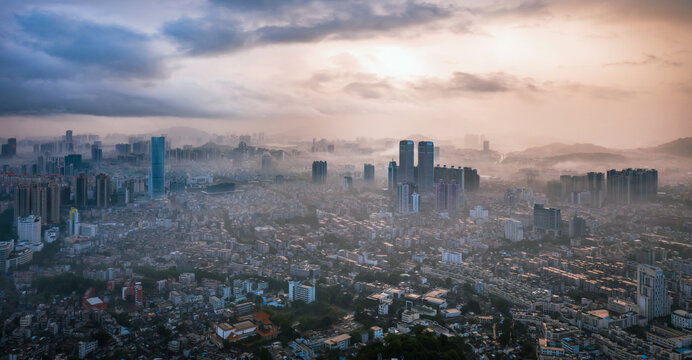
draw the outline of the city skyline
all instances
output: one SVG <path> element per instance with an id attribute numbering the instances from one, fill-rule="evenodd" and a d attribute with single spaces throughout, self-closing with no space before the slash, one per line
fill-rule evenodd
<path id="1" fill-rule="evenodd" d="M 540 145 L 556 141 L 600 144 L 624 148 L 649 146 L 692 135 L 690 78 L 692 6 L 686 1 L 615 1 L 607 3 L 519 1 L 474 2 L 386 2 L 270 1 L 249 5 L 239 1 L 180 2 L 167 6 L 124 1 L 113 4 L 72 1 L 64 3 L 9 1 L 0 9 L 4 36 L 0 41 L 0 87 L 7 96 L 0 100 L 0 120 L 3 136 L 56 135 L 69 127 L 103 135 L 128 129 L 132 133 L 151 132 L 172 126 L 190 126 L 218 133 L 272 130 L 275 135 L 317 137 L 391 136 L 401 138 L 420 132 L 435 139 L 452 140 L 464 133 L 483 133 L 504 144 L 520 133 L 521 146 Z"/>

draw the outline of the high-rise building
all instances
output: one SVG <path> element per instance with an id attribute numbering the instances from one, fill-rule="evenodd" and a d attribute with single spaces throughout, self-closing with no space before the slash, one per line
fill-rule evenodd
<path id="1" fill-rule="evenodd" d="M 67 224 L 68 236 L 72 236 L 77 235 L 80 233 L 80 228 L 79 213 L 77 209 L 75 208 L 71 208 L 70 210 Z"/>
<path id="2" fill-rule="evenodd" d="M 591 206 L 598 208 L 602 207 L 604 202 L 606 193 L 605 174 L 600 172 L 587 172 L 588 189 L 591 198 L 590 201 Z"/>
<path id="3" fill-rule="evenodd" d="M 477 172 L 477 170 L 469 167 L 463 167 L 463 174 L 464 178 L 462 191 L 467 192 L 474 192 L 479 190 L 480 181 L 480 177 Z"/>
<path id="4" fill-rule="evenodd" d="M 314 161 L 312 165 L 312 182 L 316 184 L 325 184 L 327 179 L 327 161 Z"/>
<path id="5" fill-rule="evenodd" d="M 73 141 L 73 131 L 71 130 L 67 130 L 65 139 L 66 143 L 72 143 Z"/>
<path id="6" fill-rule="evenodd" d="M 388 168 L 388 189 L 392 194 L 396 190 L 398 182 L 398 167 L 396 161 L 390 161 Z"/>
<path id="7" fill-rule="evenodd" d="M 521 221 L 513 219 L 507 219 L 504 224 L 505 230 L 505 238 L 513 242 L 515 242 L 523 240 L 523 226 Z"/>
<path id="8" fill-rule="evenodd" d="M 418 162 L 417 183 L 419 192 L 433 192 L 434 176 L 434 150 L 435 148 L 433 142 L 427 141 L 422 141 L 418 143 Z"/>
<path id="9" fill-rule="evenodd" d="M 16 156 L 17 146 L 16 138 L 9 138 L 7 142 L 7 144 L 2 144 L 1 150 L 1 154 L 3 157 L 7 157 Z"/>
<path id="10" fill-rule="evenodd" d="M 414 192 L 411 196 L 411 213 L 419 213 L 420 211 L 420 196 L 419 194 Z"/>
<path id="11" fill-rule="evenodd" d="M 109 208 L 111 201 L 111 182 L 110 178 L 107 174 L 101 173 L 96 176 L 96 197 L 97 207 L 102 208 Z"/>
<path id="12" fill-rule="evenodd" d="M 68 176 L 72 176 L 83 167 L 82 164 L 82 154 L 69 154 L 64 157 L 64 166 L 65 168 L 64 175 Z"/>
<path id="13" fill-rule="evenodd" d="M 412 189 L 409 183 L 399 183 L 397 187 L 397 212 L 401 214 L 408 214 L 410 211 L 410 200 Z"/>
<path id="14" fill-rule="evenodd" d="M 96 162 L 100 162 L 102 158 L 102 149 L 100 149 L 98 145 L 95 144 L 91 146 L 91 155 L 92 161 Z"/>
<path id="15" fill-rule="evenodd" d="M 448 212 L 453 213 L 460 209 L 460 185 L 453 180 L 448 181 L 450 182 L 440 181 L 435 184 L 436 210 L 440 212 Z"/>
<path id="16" fill-rule="evenodd" d="M 543 204 L 534 204 L 534 230 L 541 231 L 548 233 L 552 233 L 555 235 L 559 235 L 561 228 L 562 223 L 560 210 L 555 208 L 545 208 Z"/>
<path id="17" fill-rule="evenodd" d="M 658 189 L 658 174 L 656 169 L 630 169 L 620 170 L 622 171 L 612 170 L 607 171 L 607 199 L 612 204 L 627 204 L 651 201 L 656 197 Z"/>
<path id="18" fill-rule="evenodd" d="M 657 267 L 641 263 L 638 267 L 638 287 L 637 296 L 638 312 L 640 316 L 645 317 L 650 320 L 657 318 L 666 316 L 670 314 L 670 300 L 667 293 L 666 282 L 663 270 Z"/>
<path id="19" fill-rule="evenodd" d="M 353 186 L 353 178 L 350 176 L 344 176 L 343 190 L 347 192 L 352 190 Z"/>
<path id="20" fill-rule="evenodd" d="M 270 154 L 263 154 L 261 158 L 261 169 L 265 171 L 271 170 L 272 168 L 272 158 Z"/>
<path id="21" fill-rule="evenodd" d="M 370 164 L 364 164 L 364 169 L 363 173 L 364 175 L 364 179 L 366 182 L 370 182 L 374 181 L 375 175 L 375 169 L 374 165 Z"/>
<path id="22" fill-rule="evenodd" d="M 298 281 L 289 281 L 289 295 L 288 297 L 291 302 L 299 300 L 307 303 L 311 303 L 315 301 L 316 295 L 315 286 L 307 285 L 303 284 Z"/>
<path id="23" fill-rule="evenodd" d="M 434 169 L 434 183 L 436 184 L 441 181 L 446 182 L 455 181 L 455 183 L 459 185 L 462 192 L 474 192 L 479 189 L 480 177 L 477 172 L 477 170 L 469 167 L 450 167 L 437 165 Z"/>
<path id="24" fill-rule="evenodd" d="M 403 183 L 415 183 L 416 180 L 414 176 L 414 142 L 410 140 L 401 140 L 399 146 L 399 153 L 398 178 L 398 182 Z"/>
<path id="25" fill-rule="evenodd" d="M 48 215 L 47 222 L 52 224 L 56 224 L 60 223 L 60 209 L 62 202 L 62 188 L 60 184 L 56 182 L 53 182 L 48 185 Z"/>
<path id="26" fill-rule="evenodd" d="M 586 220 L 578 216 L 574 216 L 569 223 L 569 238 L 584 238 L 586 235 Z"/>
<path id="27" fill-rule="evenodd" d="M 124 182 L 123 188 L 124 186 L 125 203 L 128 204 L 133 202 L 134 200 L 135 186 L 135 180 L 133 179 L 129 179 Z"/>
<path id="28" fill-rule="evenodd" d="M 149 194 L 151 198 L 162 198 L 165 194 L 165 156 L 166 152 L 165 147 L 166 146 L 164 137 L 151 137 L 151 145 L 150 150 L 151 166 L 149 178 Z"/>
<path id="29" fill-rule="evenodd" d="M 484 142 L 483 140 L 483 152 L 487 153 L 488 152 L 490 151 L 489 142 L 489 140 L 485 140 Z"/>
<path id="30" fill-rule="evenodd" d="M 39 216 L 31 215 L 30 216 L 21 218 L 18 219 L 18 241 L 26 241 L 32 243 L 41 243 L 41 219 Z"/>
<path id="31" fill-rule="evenodd" d="M 87 207 L 88 195 L 88 178 L 85 173 L 81 173 L 76 179 L 75 190 L 74 202 L 77 207 L 83 209 Z"/>

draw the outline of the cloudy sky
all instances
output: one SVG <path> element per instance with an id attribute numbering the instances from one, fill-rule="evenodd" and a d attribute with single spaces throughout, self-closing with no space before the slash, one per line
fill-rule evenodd
<path id="1" fill-rule="evenodd" d="M 0 8 L 0 137 L 61 134 L 68 126 L 78 132 L 145 132 L 171 126 L 188 125 L 219 133 L 254 131 L 305 137 L 403 136 L 415 133 L 450 139 L 462 137 L 466 133 L 484 133 L 502 141 L 513 138 L 586 142 L 623 147 L 644 146 L 692 135 L 692 0 L 525 1 L 311 0 L 276 0 L 46 1 L 4 0 Z"/>

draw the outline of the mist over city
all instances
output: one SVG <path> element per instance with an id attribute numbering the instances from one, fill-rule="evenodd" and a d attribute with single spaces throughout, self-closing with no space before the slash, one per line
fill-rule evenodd
<path id="1" fill-rule="evenodd" d="M 349 0 L 50 1 L 6 1 L 0 3 L 0 359 L 209 359 L 312 360 L 509 359 L 574 360 L 629 359 L 692 360 L 692 2 L 685 0 L 574 1 L 508 0 L 487 1 Z"/>

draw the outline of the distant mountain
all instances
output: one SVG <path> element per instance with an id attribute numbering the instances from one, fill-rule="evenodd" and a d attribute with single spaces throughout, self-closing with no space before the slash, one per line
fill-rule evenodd
<path id="1" fill-rule="evenodd" d="M 556 142 L 547 145 L 528 148 L 522 151 L 509 153 L 502 162 L 509 163 L 543 160 L 549 163 L 555 163 L 563 161 L 586 161 L 613 160 L 618 156 L 624 158 L 619 151 L 588 143 L 567 144 Z"/>
<path id="2" fill-rule="evenodd" d="M 573 153 L 554 156 L 544 158 L 543 160 L 547 162 L 555 163 L 571 161 L 574 162 L 607 163 L 627 160 L 626 157 L 618 154 L 598 152 L 594 153 Z"/>
<path id="3" fill-rule="evenodd" d="M 682 138 L 666 143 L 654 147 L 642 149 L 646 151 L 650 151 L 663 154 L 680 156 L 683 157 L 692 157 L 692 137 L 685 137 L 687 138 Z"/>
<path id="4" fill-rule="evenodd" d="M 532 155 L 551 156 L 581 153 L 613 153 L 617 151 L 589 143 L 564 144 L 566 143 L 555 142 L 544 146 L 532 147 L 520 152 L 512 153 L 519 155 L 527 155 L 534 156 Z"/>

